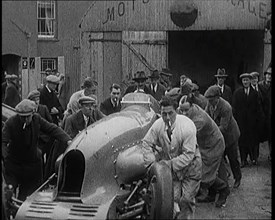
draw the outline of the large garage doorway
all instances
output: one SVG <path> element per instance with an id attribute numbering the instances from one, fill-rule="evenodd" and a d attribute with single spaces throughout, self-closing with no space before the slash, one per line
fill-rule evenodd
<path id="1" fill-rule="evenodd" d="M 197 81 L 200 86 L 201 93 L 204 93 L 208 86 L 216 82 L 214 76 L 218 68 L 225 68 L 226 72 L 229 76 L 227 80 L 227 83 L 233 90 L 239 86 L 240 84 L 238 77 L 241 73 L 246 72 L 259 71 L 257 72 L 262 73 L 264 54 L 264 31 L 246 30 L 233 30 L 228 31 L 173 31 L 168 33 L 168 65 L 173 73 L 173 85 L 179 85 L 179 79 L 180 75 L 185 74 L 193 80 Z"/>

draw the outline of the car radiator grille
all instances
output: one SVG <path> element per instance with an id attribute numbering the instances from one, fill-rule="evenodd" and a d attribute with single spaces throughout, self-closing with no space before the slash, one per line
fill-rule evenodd
<path id="1" fill-rule="evenodd" d="M 54 219 L 58 218 L 59 220 L 62 215 L 61 219 L 74 220 L 85 220 L 89 219 L 90 220 L 96 217 L 96 215 L 98 211 L 99 206 L 97 205 L 75 204 L 69 203 L 71 204 L 66 204 L 60 205 L 60 203 L 56 203 L 50 202 L 52 203 L 44 202 L 32 202 L 26 211 L 25 216 L 28 219 L 40 219 L 38 220 L 45 219 Z"/>

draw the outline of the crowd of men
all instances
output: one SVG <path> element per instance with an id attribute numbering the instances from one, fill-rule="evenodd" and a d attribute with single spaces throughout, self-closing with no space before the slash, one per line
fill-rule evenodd
<path id="1" fill-rule="evenodd" d="M 20 100 L 16 75 L 7 75 L 5 85 L 2 84 L 2 102 L 14 108 L 18 114 L 9 118 L 2 127 L 2 160 L 4 167 L 4 176 L 7 183 L 15 189 L 19 187 L 19 199 L 24 200 L 29 195 L 46 179 L 54 172 L 54 163 L 57 158 L 67 147 L 75 136 L 88 126 L 106 116 L 121 111 L 121 98 L 128 93 L 135 93 L 139 92 L 148 94 L 151 102 L 159 104 L 160 109 L 152 109 L 161 116 L 149 130 L 143 139 L 147 143 L 156 144 L 166 152 L 162 158 L 173 172 L 175 205 L 175 218 L 184 219 L 194 215 L 195 202 L 216 202 L 216 207 L 223 207 L 230 192 L 228 181 L 231 172 L 225 167 L 228 162 L 235 181 L 233 187 L 237 188 L 241 185 L 242 174 L 241 169 L 250 164 L 257 165 L 259 156 L 259 143 L 268 141 L 271 161 L 271 66 L 263 74 L 263 80 L 259 81 L 260 74 L 256 72 L 240 74 L 242 86 L 233 91 L 225 83 L 227 76 L 225 69 L 218 69 L 215 77 L 218 81 L 207 89 L 204 95 L 200 94 L 199 85 L 186 75 L 180 75 L 180 87 L 171 87 L 171 75 L 167 69 L 153 71 L 148 78 L 143 70 L 134 74 L 133 83 L 123 91 L 119 84 L 115 83 L 110 86 L 110 96 L 99 105 L 96 94 L 97 82 L 90 77 L 85 78 L 80 90 L 72 94 L 66 106 L 62 100 L 64 89 L 64 75 L 48 74 L 45 78 L 42 87 L 29 93 L 27 99 Z"/>

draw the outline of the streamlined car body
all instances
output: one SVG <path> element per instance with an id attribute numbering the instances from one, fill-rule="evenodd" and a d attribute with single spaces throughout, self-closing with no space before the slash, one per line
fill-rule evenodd
<path id="1" fill-rule="evenodd" d="M 57 161 L 56 171 L 47 181 L 25 200 L 18 210 L 15 219 L 21 220 L 26 219 L 111 219 L 171 219 L 173 214 L 173 191 L 171 171 L 167 165 L 156 161 L 153 153 L 143 146 L 147 144 L 142 142 L 142 139 L 152 125 L 158 118 L 156 102 L 152 102 L 152 96 L 141 93 L 130 93 L 122 98 L 122 108 L 120 112 L 109 115 L 91 125 L 77 135 L 73 140 L 71 144 Z"/>

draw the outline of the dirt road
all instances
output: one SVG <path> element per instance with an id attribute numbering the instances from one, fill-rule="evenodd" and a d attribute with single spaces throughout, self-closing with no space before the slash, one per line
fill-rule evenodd
<path id="1" fill-rule="evenodd" d="M 256 166 L 251 165 L 242 169 L 242 181 L 240 187 L 237 189 L 233 189 L 232 186 L 234 182 L 232 175 L 230 176 L 229 181 L 231 192 L 227 200 L 226 206 L 222 208 L 216 208 L 213 203 L 197 203 L 197 206 L 195 215 L 195 219 L 271 219 L 271 175 L 271 164 L 268 160 L 268 146 L 266 142 L 260 145 L 260 151 L 259 164 Z"/>

